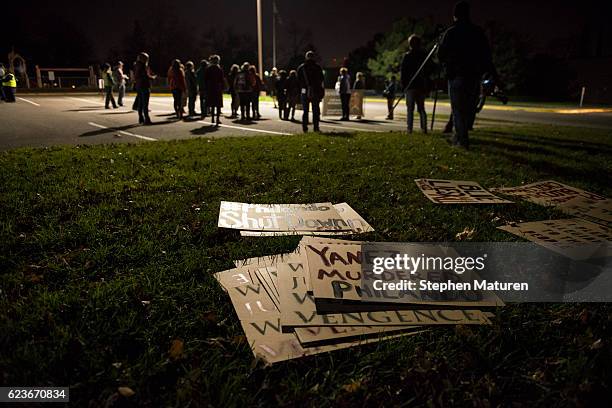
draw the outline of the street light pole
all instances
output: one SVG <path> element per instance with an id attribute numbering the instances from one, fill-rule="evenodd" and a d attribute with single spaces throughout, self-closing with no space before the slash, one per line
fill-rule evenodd
<path id="1" fill-rule="evenodd" d="M 257 0 L 257 18 L 258 40 L 258 66 L 260 78 L 263 80 L 263 44 L 262 21 L 262 15 L 261 0 Z"/>
<path id="2" fill-rule="evenodd" d="M 272 67 L 276 67 L 276 25 L 277 13 L 276 2 L 277 1 L 273 0 L 273 4 L 272 23 L 272 34 L 273 40 L 272 38 L 273 43 L 272 58 Z"/>

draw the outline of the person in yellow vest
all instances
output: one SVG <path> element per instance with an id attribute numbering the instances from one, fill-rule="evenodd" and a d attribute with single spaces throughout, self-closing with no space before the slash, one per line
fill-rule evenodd
<path id="1" fill-rule="evenodd" d="M 17 84 L 16 79 L 14 74 L 7 70 L 2 78 L 2 88 L 4 96 L 6 102 L 16 102 L 16 90 Z"/>

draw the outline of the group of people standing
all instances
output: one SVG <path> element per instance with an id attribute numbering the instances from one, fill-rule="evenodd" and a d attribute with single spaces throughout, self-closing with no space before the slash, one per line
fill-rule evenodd
<path id="1" fill-rule="evenodd" d="M 184 105 L 188 106 L 188 116 L 196 116 L 196 99 L 200 97 L 200 114 L 203 119 L 210 113 L 213 123 L 219 125 L 224 91 L 228 91 L 231 96 L 231 117 L 243 120 L 260 119 L 259 100 L 264 84 L 255 67 L 246 61 L 240 66 L 233 64 L 226 77 L 217 54 L 201 61 L 197 70 L 193 62 L 187 61 L 184 65 L 177 59 L 172 62 L 167 74 L 168 82 L 174 101 L 174 112 L 179 120 L 185 116 Z M 452 112 L 448 127 L 456 129 L 451 142 L 454 146 L 469 147 L 468 132 L 473 125 L 480 92 L 480 80 L 484 74 L 496 75 L 487 39 L 482 29 L 471 22 L 469 3 L 461 1 L 454 7 L 454 23 L 443 35 L 439 43 L 438 58 L 446 73 Z M 301 103 L 303 111 L 302 126 L 304 132 L 308 131 L 310 109 L 314 131 L 319 131 L 320 113 L 320 103 L 325 95 L 323 70 L 317 62 L 313 51 L 307 51 L 304 62 L 296 70 L 286 71 L 273 69 L 266 84 L 275 105 L 278 101 L 279 119 L 284 120 L 295 119 L 296 104 Z M 412 134 L 415 108 L 419 115 L 419 124 L 422 132 L 427 134 L 427 114 L 425 108 L 425 100 L 431 85 L 430 78 L 436 67 L 422 45 L 422 38 L 415 34 L 408 38 L 409 49 L 401 61 L 399 84 L 396 76 L 392 75 L 383 93 L 388 103 L 388 119 L 393 119 L 397 93 L 405 97 L 407 109 L 407 131 Z M 152 82 L 155 78 L 148 65 L 149 57 L 145 52 L 139 54 L 133 68 L 134 89 L 137 94 L 133 108 L 138 111 L 140 124 L 151 124 L 148 107 Z M 123 70 L 123 63 L 119 62 L 113 71 L 109 64 L 104 64 L 102 70 L 106 91 L 105 108 L 122 106 L 128 77 Z M 335 90 L 340 95 L 343 121 L 349 120 L 351 91 L 365 88 L 365 76 L 359 72 L 353 85 L 347 68 L 340 68 Z M 112 90 L 118 88 L 118 104 L 114 99 Z"/>
<path id="2" fill-rule="evenodd" d="M 482 29 L 470 21 L 470 5 L 465 1 L 460 1 L 455 5 L 453 14 L 454 24 L 445 31 L 439 43 L 438 58 L 445 71 L 448 82 L 448 90 L 451 106 L 451 114 L 444 133 L 451 133 L 454 126 L 454 134 L 450 141 L 453 146 L 465 148 L 469 147 L 468 133 L 474 122 L 481 90 L 481 79 L 484 75 L 497 76 L 487 38 Z M 412 134 L 415 106 L 419 115 L 421 131 L 427 134 L 427 116 L 425 108 L 425 100 L 430 88 L 430 78 L 435 69 L 434 64 L 422 46 L 422 39 L 414 33 L 408 38 L 409 50 L 403 57 L 400 70 L 400 85 L 407 104 L 407 131 Z M 388 119 L 393 119 L 393 114 L 398 85 L 396 76 L 392 76 L 383 93 L 388 103 Z"/>

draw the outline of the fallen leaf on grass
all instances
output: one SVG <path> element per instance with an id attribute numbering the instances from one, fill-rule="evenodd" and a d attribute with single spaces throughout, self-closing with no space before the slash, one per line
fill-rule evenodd
<path id="1" fill-rule="evenodd" d="M 603 343 L 602 339 L 599 339 L 593 343 L 590 348 L 592 349 L 590 350 L 598 350 L 602 348 L 603 347 Z"/>
<path id="2" fill-rule="evenodd" d="M 358 391 L 362 388 L 363 385 L 361 380 L 354 380 L 349 383 L 342 386 L 342 389 L 348 393 L 354 393 Z"/>
<path id="3" fill-rule="evenodd" d="M 212 323 L 216 323 L 217 321 L 217 316 L 216 312 L 212 311 L 205 311 L 202 316 L 205 321 Z"/>
<path id="4" fill-rule="evenodd" d="M 118 387 L 118 391 L 120 395 L 126 398 L 128 398 L 136 394 L 135 393 L 130 387 Z"/>
<path id="5" fill-rule="evenodd" d="M 171 346 L 169 352 L 169 356 L 171 360 L 177 360 L 181 358 L 182 358 L 184 349 L 184 343 L 182 340 L 178 339 L 174 339 L 171 344 Z"/>
<path id="6" fill-rule="evenodd" d="M 463 231 L 457 234 L 456 235 L 456 239 L 461 241 L 462 240 L 471 240 L 473 236 L 475 231 L 474 229 L 470 229 L 466 227 Z"/>

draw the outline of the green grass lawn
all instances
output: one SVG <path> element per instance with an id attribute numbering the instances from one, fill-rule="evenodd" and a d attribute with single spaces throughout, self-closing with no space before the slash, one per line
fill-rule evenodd
<path id="1" fill-rule="evenodd" d="M 377 230 L 363 239 L 382 241 L 452 241 L 465 227 L 475 228 L 475 241 L 511 241 L 517 238 L 495 228 L 507 221 L 534 221 L 563 216 L 553 210 L 521 201 L 514 205 L 452 206 L 433 205 L 418 190 L 413 179 L 421 177 L 474 180 L 489 188 L 552 179 L 612 197 L 612 143 L 611 132 L 570 128 L 520 126 L 487 128 L 474 132 L 470 152 L 451 148 L 439 134 L 408 136 L 402 133 L 314 134 L 293 136 L 210 139 L 203 138 L 187 141 L 17 150 L 0 153 L 0 385 L 71 386 L 71 399 L 81 406 L 103 407 L 121 385 L 131 387 L 137 394 L 107 406 L 283 406 L 420 405 L 511 406 L 596 405 L 610 396 L 612 307 L 605 305 L 516 305 L 497 310 L 493 327 L 436 328 L 417 336 L 292 361 L 268 367 L 254 361 L 229 300 L 211 274 L 232 267 L 232 260 L 293 250 L 299 237 L 245 239 L 216 227 L 220 200 L 266 203 L 346 201 Z M 174 338 L 185 343 L 182 359 L 169 359 L 169 347 Z"/>

